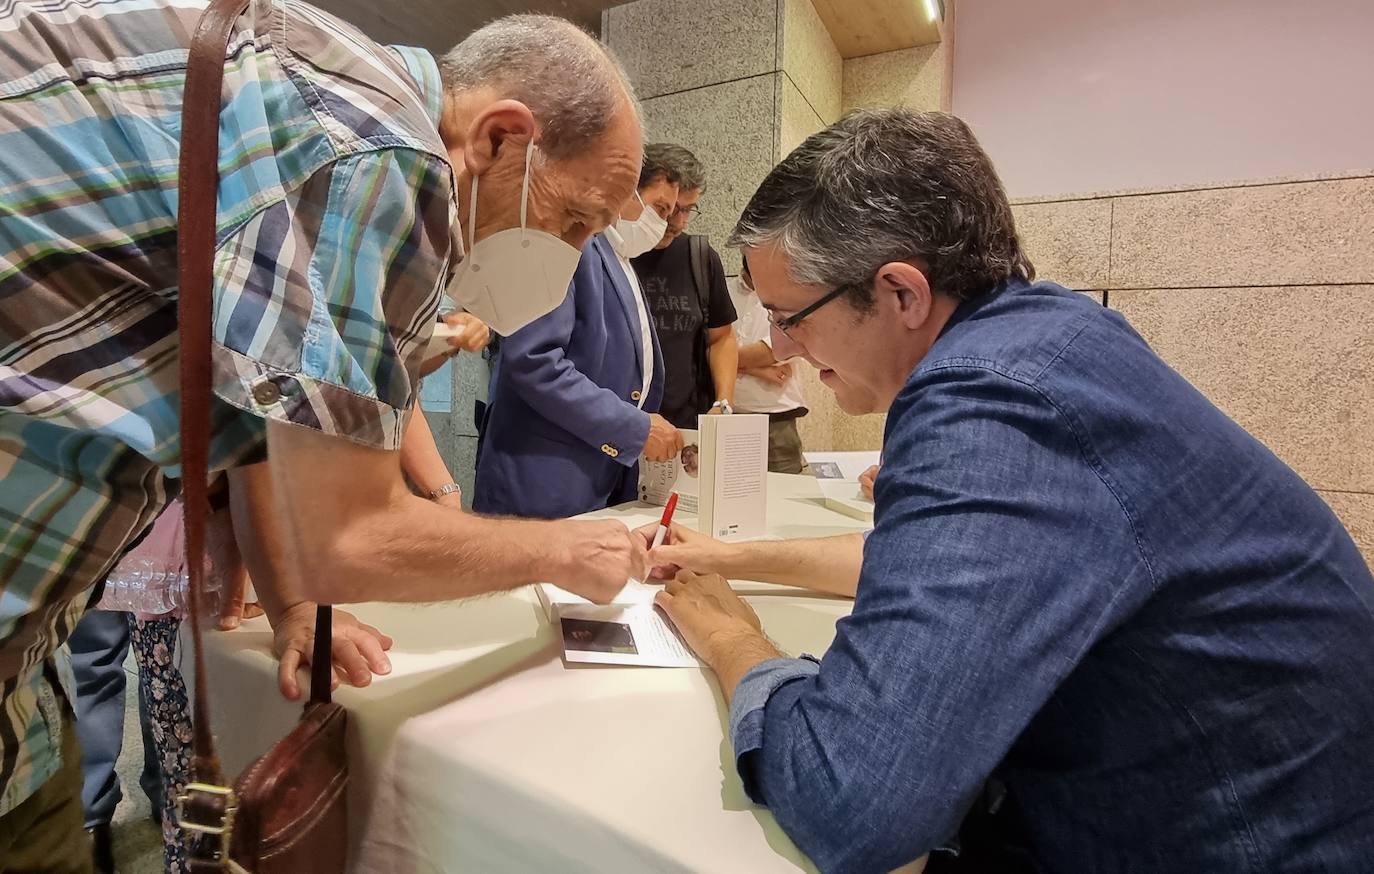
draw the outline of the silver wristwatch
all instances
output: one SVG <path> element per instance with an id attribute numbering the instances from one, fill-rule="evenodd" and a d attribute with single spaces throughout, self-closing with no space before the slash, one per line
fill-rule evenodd
<path id="1" fill-rule="evenodd" d="M 719 408 L 723 414 L 733 414 L 733 408 L 729 401 L 725 399 L 719 399 L 712 404 L 711 408 L 714 409 Z"/>
<path id="2" fill-rule="evenodd" d="M 461 487 L 455 482 L 451 482 L 430 491 L 428 495 L 429 499 L 437 501 L 441 498 L 451 494 L 458 494 L 461 498 Z"/>

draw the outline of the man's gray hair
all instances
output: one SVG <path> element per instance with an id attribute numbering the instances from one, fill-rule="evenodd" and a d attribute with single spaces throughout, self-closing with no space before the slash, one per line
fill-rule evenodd
<path id="1" fill-rule="evenodd" d="M 752 248 L 776 244 L 787 257 L 795 283 L 851 288 L 850 302 L 863 313 L 872 305 L 871 278 L 884 263 L 917 259 L 927 264 L 927 278 L 933 290 L 961 299 L 976 297 L 1010 278 L 1034 279 L 1034 268 L 1022 250 L 1007 197 L 991 162 L 964 121 L 947 114 L 894 109 L 856 111 L 806 140 L 769 173 L 747 205 L 730 238 L 730 245 Z"/>
<path id="2" fill-rule="evenodd" d="M 498 18 L 470 35 L 438 60 L 445 91 L 451 93 L 484 86 L 495 88 L 500 98 L 516 99 L 530 108 L 541 128 L 540 149 L 551 158 L 561 158 L 578 151 L 603 134 L 625 102 L 642 120 L 640 107 L 626 73 L 611 51 L 588 32 L 564 19 L 546 15 L 520 14 Z"/>
<path id="3" fill-rule="evenodd" d="M 703 166 L 693 153 L 681 145 L 670 143 L 652 143 L 645 146 L 641 173 L 638 187 L 642 189 L 660 177 L 672 184 L 678 184 L 683 191 L 704 191 L 706 183 L 706 174 Z"/>

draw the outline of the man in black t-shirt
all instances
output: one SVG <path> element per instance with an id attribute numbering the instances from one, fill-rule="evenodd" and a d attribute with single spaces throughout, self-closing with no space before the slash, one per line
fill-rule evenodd
<path id="1" fill-rule="evenodd" d="M 679 428 L 696 429 L 698 414 L 732 412 L 739 350 L 731 327 L 737 318 L 720 258 L 704 237 L 684 234 L 687 224 L 698 211 L 697 203 L 705 187 L 704 169 L 688 149 L 673 144 L 657 143 L 646 146 L 640 185 L 645 187 L 660 176 L 679 186 L 678 202 L 662 241 L 654 249 L 632 260 L 655 324 L 664 359 L 665 383 L 660 415 Z"/>

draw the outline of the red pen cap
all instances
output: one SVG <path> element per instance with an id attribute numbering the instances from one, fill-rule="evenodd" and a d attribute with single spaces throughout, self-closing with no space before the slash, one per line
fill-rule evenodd
<path id="1" fill-rule="evenodd" d="M 660 524 L 664 527 L 669 527 L 678 501 L 678 492 L 672 492 L 667 500 Z"/>

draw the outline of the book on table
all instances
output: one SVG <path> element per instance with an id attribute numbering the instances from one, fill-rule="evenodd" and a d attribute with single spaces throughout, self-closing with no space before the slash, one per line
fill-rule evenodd
<path id="1" fill-rule="evenodd" d="M 822 492 L 822 502 L 827 508 L 862 521 L 873 523 L 875 505 L 873 500 L 864 495 L 860 483 L 856 480 L 820 479 L 818 484 Z"/>
<path id="2" fill-rule="evenodd" d="M 842 452 L 808 452 L 804 454 L 809 470 L 816 478 L 822 494 L 822 504 L 827 508 L 859 520 L 872 523 L 874 515 L 874 501 L 863 494 L 858 478 L 870 467 L 880 464 L 881 453 L 877 451 L 846 451 Z"/>
<path id="3" fill-rule="evenodd" d="M 674 491 L 679 495 L 679 511 L 697 515 L 697 530 L 719 539 L 736 540 L 761 536 L 767 532 L 767 501 L 768 416 L 764 415 L 699 415 L 697 430 L 682 430 L 684 447 L 677 457 L 667 461 L 651 461 L 641 456 L 639 491 L 641 501 L 662 506 Z"/>

